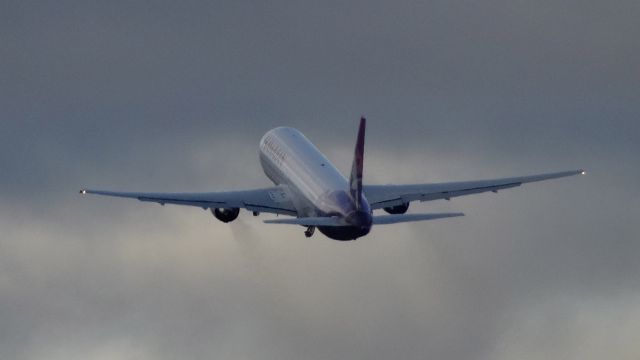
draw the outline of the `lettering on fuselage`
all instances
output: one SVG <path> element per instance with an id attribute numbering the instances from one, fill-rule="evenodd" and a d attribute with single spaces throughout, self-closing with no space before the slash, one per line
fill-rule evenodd
<path id="1" fill-rule="evenodd" d="M 286 153 L 277 143 L 270 134 L 265 140 L 262 147 L 265 152 L 273 162 L 279 166 L 282 166 L 286 158 Z"/>

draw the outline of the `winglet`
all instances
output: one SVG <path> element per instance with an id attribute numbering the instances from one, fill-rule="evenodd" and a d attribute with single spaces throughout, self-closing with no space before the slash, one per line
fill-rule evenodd
<path id="1" fill-rule="evenodd" d="M 365 117 L 361 117 L 359 127 L 355 149 L 354 157 L 352 165 L 352 169 L 350 177 L 350 189 L 351 195 L 355 202 L 356 209 L 360 209 L 361 205 L 360 203 L 362 195 L 362 183 L 363 169 L 364 147 L 366 123 Z"/>

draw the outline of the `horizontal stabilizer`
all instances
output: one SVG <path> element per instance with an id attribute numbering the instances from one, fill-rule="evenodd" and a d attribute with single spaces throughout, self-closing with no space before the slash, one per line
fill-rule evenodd
<path id="1" fill-rule="evenodd" d="M 313 226 L 348 226 L 344 219 L 337 217 L 304 217 L 300 218 L 274 219 L 268 220 L 264 220 L 264 223 L 271 224 L 288 224 L 292 225 Z"/>
<path id="2" fill-rule="evenodd" d="M 429 214 L 409 214 L 387 215 L 373 216 L 373 224 L 377 225 L 386 224 L 393 224 L 397 223 L 418 221 L 431 220 L 452 217 L 464 216 L 464 213 L 433 213 Z"/>

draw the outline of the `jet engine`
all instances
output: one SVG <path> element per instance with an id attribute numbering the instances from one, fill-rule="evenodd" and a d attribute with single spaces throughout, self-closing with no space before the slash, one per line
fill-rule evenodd
<path id="1" fill-rule="evenodd" d="M 211 211 L 216 218 L 221 221 L 225 223 L 226 223 L 230 222 L 234 220 L 238 217 L 240 209 L 238 208 L 212 208 Z"/>
<path id="2" fill-rule="evenodd" d="M 383 210 L 390 214 L 402 214 L 406 213 L 409 207 L 409 203 L 402 203 L 404 204 L 388 207 L 384 207 Z"/>

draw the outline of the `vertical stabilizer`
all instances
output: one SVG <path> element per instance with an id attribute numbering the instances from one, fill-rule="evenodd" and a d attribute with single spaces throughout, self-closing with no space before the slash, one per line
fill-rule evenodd
<path id="1" fill-rule="evenodd" d="M 366 121 L 365 117 L 361 117 L 355 149 L 355 151 L 350 178 L 350 189 L 351 195 L 355 201 L 356 209 L 361 209 L 362 189 L 363 163 Z"/>

